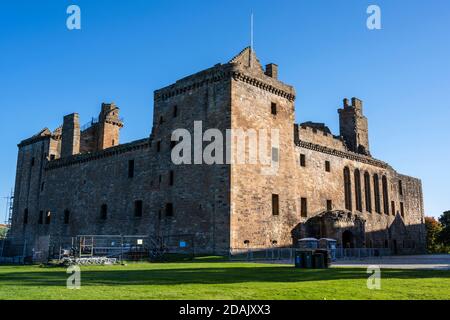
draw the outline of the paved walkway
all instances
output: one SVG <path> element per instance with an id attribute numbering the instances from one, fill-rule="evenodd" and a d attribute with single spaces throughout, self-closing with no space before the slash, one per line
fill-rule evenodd
<path id="1" fill-rule="evenodd" d="M 444 270 L 450 270 L 450 255 L 416 255 L 412 256 L 390 256 L 379 258 L 372 258 L 357 260 L 340 260 L 333 263 L 333 267 L 367 267 L 371 265 L 376 265 L 383 269 L 383 268 L 396 269 L 421 269 Z"/>

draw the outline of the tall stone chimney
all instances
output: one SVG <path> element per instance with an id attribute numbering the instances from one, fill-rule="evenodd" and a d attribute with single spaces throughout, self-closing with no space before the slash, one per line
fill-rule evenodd
<path id="1" fill-rule="evenodd" d="M 271 63 L 266 65 L 266 69 L 265 73 L 266 75 L 275 79 L 278 79 L 278 65 L 276 64 Z"/>
<path id="2" fill-rule="evenodd" d="M 64 117 L 63 125 L 62 129 L 61 146 L 61 156 L 62 158 L 78 154 L 80 153 L 80 131 L 79 116 L 77 113 L 73 113 Z"/>

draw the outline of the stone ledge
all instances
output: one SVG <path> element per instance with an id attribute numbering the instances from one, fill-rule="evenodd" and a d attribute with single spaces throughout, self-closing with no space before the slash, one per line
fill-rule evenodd
<path id="1" fill-rule="evenodd" d="M 77 164 L 82 163 L 88 162 L 104 158 L 109 157 L 128 152 L 136 150 L 149 148 L 150 144 L 149 139 L 145 138 L 140 140 L 110 148 L 98 152 L 75 155 L 71 157 L 59 159 L 48 162 L 45 168 L 45 171 L 48 171 Z"/>

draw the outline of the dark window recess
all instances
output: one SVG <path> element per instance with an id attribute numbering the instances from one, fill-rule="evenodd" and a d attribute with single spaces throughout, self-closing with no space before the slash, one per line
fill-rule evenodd
<path id="1" fill-rule="evenodd" d="M 174 171 L 171 170 L 169 173 L 169 186 L 173 186 L 174 184 Z"/>
<path id="2" fill-rule="evenodd" d="M 35 164 L 35 160 L 34 156 L 31 160 L 31 166 L 34 166 Z"/>
<path id="3" fill-rule="evenodd" d="M 47 211 L 45 217 L 45 224 L 49 225 L 51 222 L 51 212 L 49 211 Z"/>
<path id="4" fill-rule="evenodd" d="M 365 191 L 365 195 L 366 211 L 370 213 L 372 212 L 371 194 L 370 177 L 369 173 L 367 172 L 365 172 L 364 177 Z"/>
<path id="5" fill-rule="evenodd" d="M 275 162 L 279 162 L 279 149 L 274 147 L 272 149 L 272 161 Z"/>
<path id="6" fill-rule="evenodd" d="M 327 206 L 326 204 L 327 208 L 327 211 L 329 211 L 333 210 L 332 201 L 333 200 L 327 200 Z"/>
<path id="7" fill-rule="evenodd" d="M 160 185 L 162 181 L 162 177 L 160 174 L 159 176 L 159 183 Z"/>
<path id="8" fill-rule="evenodd" d="M 405 216 L 404 203 L 402 202 L 400 202 L 400 209 L 401 215 L 404 219 Z"/>
<path id="9" fill-rule="evenodd" d="M 160 125 L 164 123 L 164 121 L 163 116 L 160 116 L 159 121 L 159 123 Z"/>
<path id="10" fill-rule="evenodd" d="M 161 141 L 157 141 L 156 147 L 156 151 L 159 152 L 161 151 Z"/>
<path id="11" fill-rule="evenodd" d="M 27 207 L 24 211 L 23 222 L 24 225 L 28 224 L 28 218 L 29 212 Z"/>
<path id="12" fill-rule="evenodd" d="M 325 161 L 325 170 L 326 172 L 330 172 L 331 170 L 331 168 L 330 161 Z"/>
<path id="13" fill-rule="evenodd" d="M 279 195 L 277 194 L 272 194 L 272 215 L 279 215 Z"/>
<path id="14" fill-rule="evenodd" d="M 391 205 L 392 215 L 395 216 L 396 214 L 395 201 L 391 201 Z"/>
<path id="15" fill-rule="evenodd" d="M 356 206 L 356 210 L 360 212 L 362 212 L 362 199 L 361 184 L 361 180 L 360 173 L 359 169 L 355 169 L 354 175 L 355 185 L 355 192 Z"/>
<path id="16" fill-rule="evenodd" d="M 301 198 L 301 217 L 307 217 L 308 215 L 307 203 L 307 199 L 305 198 Z"/>
<path id="17" fill-rule="evenodd" d="M 174 215 L 173 204 L 171 203 L 166 203 L 165 210 L 166 216 L 171 217 Z"/>
<path id="18" fill-rule="evenodd" d="M 100 217 L 102 220 L 106 220 L 107 219 L 108 211 L 108 206 L 106 204 L 102 204 L 101 207 L 100 213 Z"/>
<path id="19" fill-rule="evenodd" d="M 176 118 L 178 115 L 178 108 L 176 104 L 173 108 L 173 118 Z"/>
<path id="20" fill-rule="evenodd" d="M 129 160 L 128 163 L 128 176 L 129 178 L 133 178 L 134 177 L 135 169 L 135 161 L 133 160 Z"/>
<path id="21" fill-rule="evenodd" d="M 41 187 L 41 192 L 43 192 L 45 188 L 45 182 L 42 182 Z"/>
<path id="22" fill-rule="evenodd" d="M 388 215 L 389 215 L 389 199 L 388 184 L 386 176 L 383 176 L 382 179 L 382 185 L 383 199 L 384 213 Z"/>
<path id="23" fill-rule="evenodd" d="M 70 212 L 67 208 L 64 212 L 64 224 L 69 224 L 70 220 Z"/>
<path id="24" fill-rule="evenodd" d="M 273 115 L 277 115 L 277 104 L 273 102 L 271 104 L 271 114 Z"/>
<path id="25" fill-rule="evenodd" d="M 135 217 L 142 217 L 143 213 L 143 201 L 141 200 L 136 200 L 134 204 L 134 213 Z"/>
<path id="26" fill-rule="evenodd" d="M 401 197 L 403 194 L 403 187 L 402 180 L 399 180 L 398 186 L 399 188 L 399 193 Z"/>
<path id="27" fill-rule="evenodd" d="M 306 167 L 306 156 L 304 154 L 300 154 L 300 166 L 305 167 Z"/>
<path id="28" fill-rule="evenodd" d="M 53 154 L 50 155 L 50 160 L 55 160 L 56 156 Z"/>
<path id="29" fill-rule="evenodd" d="M 348 167 L 345 167 L 344 170 L 344 182 L 345 202 L 345 209 L 352 211 L 352 199 L 351 195 L 352 193 L 350 171 Z"/>
<path id="30" fill-rule="evenodd" d="M 40 210 L 38 220 L 38 224 L 43 224 L 43 219 L 44 213 L 45 212 L 41 211 Z"/>
<path id="31" fill-rule="evenodd" d="M 375 206 L 375 212 L 380 213 L 381 213 L 380 193 L 379 184 L 379 178 L 377 174 L 375 174 L 373 178 L 374 188 Z"/>

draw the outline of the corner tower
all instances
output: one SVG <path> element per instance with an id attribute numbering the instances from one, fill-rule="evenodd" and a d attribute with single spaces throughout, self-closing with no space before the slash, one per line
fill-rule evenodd
<path id="1" fill-rule="evenodd" d="M 119 145 L 120 130 L 123 126 L 123 122 L 119 117 L 119 113 L 120 109 L 113 103 L 103 103 L 101 109 L 99 116 L 98 133 L 98 147 L 97 145 L 98 150 L 102 150 Z"/>
<path id="2" fill-rule="evenodd" d="M 347 98 L 343 100 L 343 109 L 338 109 L 340 124 L 340 134 L 344 139 L 347 147 L 350 151 L 370 156 L 368 129 L 368 120 L 363 114 L 363 103 L 360 99 L 352 98 L 351 103 Z"/>

